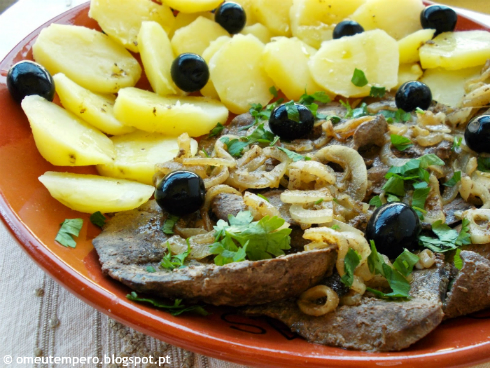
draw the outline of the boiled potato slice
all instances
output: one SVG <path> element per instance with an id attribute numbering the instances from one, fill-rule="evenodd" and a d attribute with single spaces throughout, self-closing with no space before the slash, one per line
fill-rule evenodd
<path id="1" fill-rule="evenodd" d="M 176 15 L 173 29 L 169 32 L 167 32 L 169 38 L 170 40 L 173 36 L 176 30 L 187 26 L 193 22 L 199 17 L 202 16 L 211 20 L 214 20 L 214 14 L 210 12 L 188 13 L 184 13 L 180 12 Z"/>
<path id="2" fill-rule="evenodd" d="M 162 2 L 171 8 L 179 11 L 185 13 L 195 13 L 199 12 L 210 11 L 218 7 L 223 1 L 221 0 L 162 0 Z"/>
<path id="3" fill-rule="evenodd" d="M 164 29 L 158 23 L 149 21 L 142 23 L 138 38 L 138 42 L 140 50 L 141 59 L 145 70 L 146 75 L 154 91 L 158 94 L 163 96 L 178 93 L 178 88 L 174 83 L 171 76 L 171 66 L 174 59 L 174 55 L 170 41 Z"/>
<path id="4" fill-rule="evenodd" d="M 257 21 L 266 26 L 274 35 L 291 37 L 290 17 L 289 13 L 293 0 L 251 0 L 252 5 L 251 8 L 253 14 Z"/>
<path id="5" fill-rule="evenodd" d="M 467 31 L 463 32 L 448 32 L 440 34 L 431 41 L 420 48 L 420 59 L 423 69 L 434 68 L 440 67 L 449 70 L 455 70 L 484 65 L 486 60 L 490 58 L 490 32 L 482 31 Z"/>
<path id="6" fill-rule="evenodd" d="M 66 166 L 82 166 L 109 163 L 113 161 L 115 156 L 114 146 L 110 139 L 98 130 L 71 113 L 37 95 L 25 97 L 22 103 L 22 107 L 29 120 L 36 146 L 43 157 L 53 165 Z"/>
<path id="7" fill-rule="evenodd" d="M 211 129 L 215 127 L 218 122 L 225 123 L 228 117 L 228 111 L 224 105 L 218 101 L 205 98 L 206 97 L 163 97 L 151 92 L 134 88 L 126 88 L 119 91 L 114 108 L 115 115 L 123 123 L 145 131 L 162 133 L 168 136 L 178 136 L 183 133 L 187 132 L 190 136 L 197 137 L 209 133 Z"/>
<path id="8" fill-rule="evenodd" d="M 420 21 L 420 13 L 425 7 L 422 0 L 398 0 L 394 1 L 378 0 L 368 0 L 354 12 L 351 18 L 361 24 L 365 30 L 381 29 L 387 32 L 389 35 L 398 40 L 422 28 Z"/>
<path id="9" fill-rule="evenodd" d="M 290 12 L 292 35 L 302 40 L 311 46 L 318 49 L 323 41 L 332 39 L 332 35 L 335 25 L 351 15 L 366 0 L 330 0 L 326 4 L 324 0 L 294 0 Z"/>
<path id="10" fill-rule="evenodd" d="M 238 34 L 220 48 L 211 59 L 209 65 L 211 79 L 222 102 L 227 106 L 229 110 L 236 114 L 248 112 L 252 103 L 259 103 L 265 106 L 273 97 L 269 89 L 274 83 L 267 75 L 263 69 L 261 61 L 264 46 L 254 35 L 242 35 Z"/>
<path id="11" fill-rule="evenodd" d="M 475 67 L 457 70 L 447 70 L 439 68 L 431 69 L 426 70 L 421 80 L 430 87 L 433 99 L 444 104 L 454 107 L 459 107 L 466 90 L 464 89 L 466 82 L 479 76 L 481 71 L 481 66 Z"/>
<path id="12" fill-rule="evenodd" d="M 411 34 L 405 37 L 398 41 L 399 52 L 400 56 L 400 64 L 405 64 L 418 62 L 420 59 L 419 55 L 419 51 L 420 47 L 424 45 L 427 41 L 431 40 L 435 32 L 435 29 L 422 29 Z"/>
<path id="13" fill-rule="evenodd" d="M 263 56 L 264 68 L 266 72 L 273 81 L 275 86 L 279 88 L 284 93 L 288 99 L 297 100 L 306 92 L 309 94 L 323 90 L 313 79 L 310 74 L 308 63 L 310 56 L 316 54 L 316 49 L 309 46 L 297 38 L 278 37 L 266 45 L 264 51 Z"/>
<path id="14" fill-rule="evenodd" d="M 257 18 L 252 10 L 253 2 L 255 0 L 234 0 L 234 2 L 240 4 L 245 11 L 246 15 L 246 26 L 252 25 L 258 22 Z"/>
<path id="15" fill-rule="evenodd" d="M 52 75 L 62 73 L 75 82 L 85 88 L 97 93 L 115 93 L 121 88 L 135 85 L 141 76 L 141 68 L 138 62 L 125 48 L 118 44 L 102 33 L 85 27 L 54 24 L 42 30 L 33 46 L 34 59 L 48 69 Z"/>
<path id="16" fill-rule="evenodd" d="M 155 172 L 155 164 L 162 163 L 171 160 L 179 154 L 179 147 L 177 142 L 177 138 L 165 136 L 161 134 L 138 131 L 133 133 L 112 138 L 116 152 L 116 160 L 110 164 L 98 165 L 97 170 L 103 176 L 133 180 L 150 185 L 154 184 L 152 179 Z M 197 152 L 197 142 L 191 139 L 191 152 L 194 156 Z"/>
<path id="17" fill-rule="evenodd" d="M 217 23 L 204 17 L 198 17 L 197 19 L 187 26 L 179 29 L 175 32 L 171 42 L 175 55 L 179 55 L 183 53 L 194 53 L 201 55 L 211 42 L 222 36 L 229 36 L 228 32 Z"/>
<path id="18" fill-rule="evenodd" d="M 388 90 L 396 86 L 398 82 L 397 73 L 398 75 L 399 57 L 397 42 L 385 32 L 381 30 L 373 30 L 352 36 L 324 42 L 318 52 L 310 58 L 309 65 L 312 77 L 321 87 L 334 93 L 347 97 L 361 97 L 369 95 L 371 85 L 382 86 Z M 364 72 L 369 84 L 363 87 L 357 87 L 351 81 L 356 68 Z"/>
<path id="19" fill-rule="evenodd" d="M 53 76 L 55 83 L 56 91 L 64 108 L 78 116 L 78 117 L 94 126 L 103 132 L 112 135 L 126 134 L 134 131 L 134 128 L 130 127 L 124 125 L 115 118 L 113 111 L 113 107 L 115 100 L 115 95 L 104 95 L 96 94 L 78 85 L 63 74 L 59 73 Z"/>
<path id="20" fill-rule="evenodd" d="M 137 38 L 142 21 L 154 21 L 158 23 L 168 32 L 170 32 L 175 21 L 174 16 L 170 8 L 166 5 L 158 4 L 150 0 L 91 0 L 90 5 L 89 16 L 96 20 L 105 33 L 125 47 L 134 52 L 139 52 L 139 47 Z"/>
<path id="21" fill-rule="evenodd" d="M 100 176 L 69 173 L 51 172 L 47 172 L 38 178 L 48 190 L 52 197 L 71 209 L 81 212 L 88 213 L 93 213 L 99 211 L 103 213 L 117 212 L 130 210 L 139 207 L 150 199 L 154 192 L 154 187 L 152 186 L 126 180 L 102 177 Z"/>
<path id="22" fill-rule="evenodd" d="M 400 64 L 398 74 L 398 83 L 397 88 L 398 88 L 403 84 L 406 82 L 411 81 L 415 81 L 419 79 L 423 74 L 423 72 L 418 63 L 414 63 L 416 64 Z"/>
<path id="23" fill-rule="evenodd" d="M 269 29 L 262 24 L 258 23 L 257 23 L 250 26 L 247 26 L 240 32 L 245 35 L 250 34 L 251 34 L 258 38 L 259 40 L 265 44 L 266 44 L 271 41 L 272 35 L 272 34 Z"/>
<path id="24" fill-rule="evenodd" d="M 221 47 L 223 45 L 228 42 L 231 38 L 228 36 L 223 36 L 210 43 L 212 44 L 204 51 L 202 56 L 208 65 L 212 57 Z M 217 92 L 211 79 L 209 79 L 207 83 L 200 92 L 203 96 L 219 100 L 219 97 Z"/>

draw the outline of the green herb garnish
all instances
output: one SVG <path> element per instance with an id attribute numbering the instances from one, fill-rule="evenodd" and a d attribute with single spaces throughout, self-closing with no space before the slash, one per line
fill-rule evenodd
<path id="1" fill-rule="evenodd" d="M 416 113 L 423 115 L 424 115 L 426 111 L 421 109 L 420 107 L 417 107 L 415 111 L 416 111 Z"/>
<path id="2" fill-rule="evenodd" d="M 269 91 L 276 99 L 278 96 L 278 92 L 275 86 L 271 86 L 269 89 Z"/>
<path id="3" fill-rule="evenodd" d="M 299 154 L 295 152 L 282 147 L 276 147 L 280 150 L 287 154 L 287 156 L 293 160 L 293 162 L 296 162 L 302 160 L 308 160 L 309 158 Z"/>
<path id="4" fill-rule="evenodd" d="M 176 268 L 181 268 L 185 267 L 184 263 L 186 259 L 191 252 L 190 244 L 188 239 L 186 239 L 187 245 L 187 250 L 180 254 L 176 255 L 172 255 L 172 254 L 169 242 L 167 242 L 167 254 L 163 258 L 160 264 L 161 267 L 168 270 L 172 270 Z"/>
<path id="5" fill-rule="evenodd" d="M 462 227 L 460 233 L 450 227 L 446 224 L 439 220 L 432 224 L 432 231 L 438 237 L 420 236 L 419 239 L 420 244 L 429 249 L 435 252 L 444 252 L 455 249 L 463 245 L 471 244 L 471 239 L 468 233 L 470 221 L 466 219 L 462 219 Z"/>
<path id="6" fill-rule="evenodd" d="M 263 199 L 268 202 L 270 202 L 268 198 L 265 196 L 261 194 L 257 194 L 257 196 Z"/>
<path id="7" fill-rule="evenodd" d="M 174 234 L 173 229 L 176 223 L 179 219 L 179 217 L 171 215 L 170 216 L 166 218 L 163 225 L 161 229 L 163 233 L 164 233 L 168 235 L 172 235 Z"/>
<path id="8" fill-rule="evenodd" d="M 363 87 L 367 85 L 368 83 L 368 81 L 363 71 L 356 68 L 355 69 L 351 81 L 355 86 L 359 87 Z"/>
<path id="9" fill-rule="evenodd" d="M 130 294 L 126 295 L 127 299 L 137 302 L 144 302 L 149 303 L 158 308 L 163 309 L 168 312 L 173 316 L 177 316 L 187 312 L 191 313 L 195 313 L 204 316 L 210 314 L 201 306 L 196 305 L 187 307 L 182 304 L 182 299 L 176 299 L 173 305 L 166 304 L 166 303 L 158 299 L 152 298 L 142 298 L 138 297 L 137 293 L 133 291 Z"/>
<path id="10" fill-rule="evenodd" d="M 344 259 L 344 266 L 345 274 L 340 278 L 343 284 L 350 288 L 352 286 L 354 279 L 354 272 L 360 262 L 361 258 L 357 252 L 350 247 Z"/>
<path id="11" fill-rule="evenodd" d="M 454 187 L 461 179 L 461 171 L 457 171 L 453 174 L 452 178 L 442 185 L 449 187 Z"/>
<path id="12" fill-rule="evenodd" d="M 383 204 L 379 196 L 374 196 L 369 202 L 369 204 L 376 207 L 377 208 L 381 206 Z"/>
<path id="13" fill-rule="evenodd" d="M 152 266 L 147 266 L 146 269 L 147 272 L 151 273 L 155 273 L 156 271 L 156 269 Z"/>
<path id="14" fill-rule="evenodd" d="M 463 261 L 461 257 L 460 256 L 461 250 L 462 249 L 458 248 L 455 253 L 453 261 L 454 261 L 454 266 L 459 270 L 461 270 L 463 267 Z"/>
<path id="15" fill-rule="evenodd" d="M 393 145 L 396 148 L 401 151 L 404 151 L 409 148 L 413 146 L 411 140 L 403 136 L 398 135 L 394 134 L 391 134 L 391 141 Z"/>
<path id="16" fill-rule="evenodd" d="M 398 111 L 382 110 L 379 113 L 385 117 L 388 123 L 398 122 L 402 123 L 403 122 L 407 122 L 411 120 L 411 114 L 401 109 L 396 110 Z"/>
<path id="17" fill-rule="evenodd" d="M 220 123 L 218 122 L 216 126 L 213 128 L 208 136 L 208 138 L 215 137 L 213 136 L 218 136 L 222 131 L 224 128 L 224 126 Z"/>
<path id="18" fill-rule="evenodd" d="M 453 144 L 451 149 L 455 152 L 459 152 L 461 150 L 462 138 L 463 137 L 454 137 L 454 139 Z"/>
<path id="19" fill-rule="evenodd" d="M 478 157 L 477 162 L 478 166 L 477 167 L 478 170 L 484 172 L 490 172 L 490 157 Z"/>
<path id="20" fill-rule="evenodd" d="M 105 225 L 106 219 L 104 215 L 99 211 L 97 211 L 90 216 L 90 220 L 92 224 L 101 228 Z"/>
<path id="21" fill-rule="evenodd" d="M 81 229 L 83 225 L 83 219 L 78 218 L 76 219 L 67 219 L 59 226 L 61 226 L 56 236 L 55 241 L 66 247 L 76 248 L 76 242 L 73 237 L 78 237 Z"/>
<path id="22" fill-rule="evenodd" d="M 372 86 L 370 92 L 369 96 L 372 97 L 377 98 L 383 98 L 386 92 L 386 88 L 384 87 L 380 87 Z"/>

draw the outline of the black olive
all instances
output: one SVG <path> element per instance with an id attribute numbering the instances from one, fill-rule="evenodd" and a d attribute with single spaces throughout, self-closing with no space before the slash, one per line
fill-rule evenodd
<path id="1" fill-rule="evenodd" d="M 398 90 L 395 97 L 396 106 L 401 109 L 407 112 L 414 111 L 417 107 L 423 110 L 427 110 L 430 106 L 432 101 L 432 94 L 430 88 L 425 84 L 421 82 L 417 81 L 410 81 L 403 84 Z"/>
<path id="2" fill-rule="evenodd" d="M 269 120 L 269 128 L 273 133 L 283 139 L 288 141 L 304 137 L 306 135 L 312 130 L 314 123 L 314 117 L 311 111 L 303 105 L 295 103 L 294 105 L 288 104 L 283 104 L 275 108 L 271 114 Z"/>
<path id="3" fill-rule="evenodd" d="M 436 36 L 444 32 L 451 32 L 455 29 L 457 21 L 457 16 L 456 12 L 452 9 L 446 6 L 440 5 L 433 5 L 424 9 L 421 13 L 420 18 L 421 24 L 424 29 L 436 29 L 434 36 Z"/>
<path id="4" fill-rule="evenodd" d="M 478 153 L 490 153 L 490 115 L 482 115 L 471 120 L 468 124 L 465 131 L 464 136 L 466 144 L 469 148 Z"/>
<path id="5" fill-rule="evenodd" d="M 364 32 L 364 28 L 358 23 L 354 21 L 348 20 L 338 23 L 335 27 L 333 33 L 333 39 L 338 39 L 347 36 L 352 36 L 356 34 L 362 33 Z"/>
<path id="6" fill-rule="evenodd" d="M 52 102 L 55 92 L 55 87 L 53 79 L 51 75 L 43 66 L 31 61 L 21 61 L 10 68 L 7 77 L 7 87 L 13 99 L 20 103 L 24 97 L 31 95 L 38 95 Z"/>
<path id="7" fill-rule="evenodd" d="M 172 215 L 181 216 L 195 212 L 203 205 L 206 193 L 204 183 L 200 176 L 192 172 L 186 171 L 176 171 L 167 175 L 157 186 L 155 193 L 155 197 L 156 201 L 161 208 Z"/>
<path id="8" fill-rule="evenodd" d="M 216 10 L 215 15 L 215 21 L 222 26 L 225 30 L 231 34 L 236 34 L 240 32 L 244 27 L 246 23 L 246 13 L 241 5 L 233 2 L 225 2 Z"/>
<path id="9" fill-rule="evenodd" d="M 414 251 L 418 249 L 418 238 L 421 228 L 419 219 L 415 211 L 409 206 L 400 202 L 392 202 L 379 207 L 373 214 L 368 223 L 366 231 L 366 237 L 368 241 L 373 240 L 378 251 L 391 259 L 395 259 L 402 253 L 405 247 L 410 251 Z"/>
<path id="10" fill-rule="evenodd" d="M 192 53 L 183 53 L 174 60 L 171 67 L 171 76 L 176 85 L 182 90 L 186 92 L 193 92 L 201 90 L 205 86 L 209 79 L 209 69 L 204 59 L 199 55 Z"/>

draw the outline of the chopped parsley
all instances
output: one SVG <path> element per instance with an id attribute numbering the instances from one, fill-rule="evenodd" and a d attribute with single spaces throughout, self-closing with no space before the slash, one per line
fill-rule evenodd
<path id="1" fill-rule="evenodd" d="M 268 130 L 264 128 L 264 124 L 262 123 L 248 136 L 237 139 L 237 138 L 230 140 L 230 137 L 223 137 L 219 139 L 224 142 L 227 147 L 229 153 L 234 157 L 239 157 L 243 154 L 243 150 L 251 144 L 256 143 L 264 143 L 273 145 L 280 139 Z"/>
<path id="2" fill-rule="evenodd" d="M 388 193 L 387 199 L 386 199 L 388 203 L 395 202 L 399 202 L 400 200 L 401 199 L 396 196 L 389 194 Z"/>
<path id="3" fill-rule="evenodd" d="M 367 105 L 365 102 L 361 103 L 360 107 L 355 108 L 353 109 L 348 102 L 343 102 L 345 101 L 340 100 L 341 105 L 345 107 L 347 110 L 347 114 L 346 112 L 345 118 L 357 118 L 370 115 L 368 111 L 367 110 Z"/>
<path id="4" fill-rule="evenodd" d="M 241 157 L 242 154 L 244 149 L 249 146 L 249 142 L 248 141 L 244 141 L 237 139 L 233 139 L 231 140 L 227 137 L 222 137 L 220 140 L 226 144 L 229 153 L 234 157 Z"/>
<path id="5" fill-rule="evenodd" d="M 462 249 L 458 248 L 454 256 L 453 263 L 454 261 L 454 266 L 459 270 L 461 270 L 463 266 L 463 261 L 461 257 L 460 256 L 461 250 Z"/>
<path id="6" fill-rule="evenodd" d="M 340 230 L 340 226 L 336 224 L 335 224 L 331 226 L 331 230 L 332 229 L 337 231 Z"/>
<path id="7" fill-rule="evenodd" d="M 386 91 L 385 87 L 380 87 L 372 86 L 370 90 L 370 92 L 369 96 L 372 97 L 377 98 L 381 98 L 385 96 Z"/>
<path id="8" fill-rule="evenodd" d="M 376 207 L 377 208 L 381 206 L 382 206 L 382 202 L 379 196 L 374 196 L 369 202 L 369 204 Z"/>
<path id="9" fill-rule="evenodd" d="M 73 237 L 78 237 L 81 229 L 83 225 L 83 219 L 78 218 L 76 219 L 66 219 L 61 225 L 60 223 L 60 228 L 56 236 L 55 241 L 66 247 L 76 248 L 76 242 Z"/>
<path id="10" fill-rule="evenodd" d="M 257 196 L 263 199 L 268 202 L 269 202 L 269 199 L 265 196 L 261 194 L 257 194 Z"/>
<path id="11" fill-rule="evenodd" d="M 253 221 L 253 215 L 248 211 L 241 211 L 235 216 L 229 214 L 229 221 L 219 220 L 215 228 L 215 236 L 216 242 L 211 245 L 211 253 L 217 256 L 214 259 L 216 265 L 223 265 L 229 263 L 243 261 L 246 257 L 250 260 L 261 260 L 284 255 L 284 250 L 290 249 L 290 235 L 291 229 L 287 228 L 278 230 L 285 222 L 283 218 L 266 216 L 259 221 Z"/>
<path id="12" fill-rule="evenodd" d="M 490 157 L 478 157 L 477 161 L 478 167 L 476 168 L 480 171 L 485 172 L 490 172 Z"/>
<path id="13" fill-rule="evenodd" d="M 300 120 L 299 110 L 298 110 L 297 106 L 294 101 L 289 101 L 283 105 L 287 111 L 288 119 L 293 121 L 295 122 L 299 122 Z"/>
<path id="14" fill-rule="evenodd" d="M 293 160 L 293 162 L 297 162 L 298 161 L 303 160 L 307 161 L 312 159 L 311 158 L 299 154 L 295 152 L 282 147 L 276 147 L 280 150 L 287 154 L 287 156 Z"/>
<path id="15" fill-rule="evenodd" d="M 398 135 L 394 134 L 391 134 L 391 141 L 393 145 L 396 148 L 401 151 L 404 151 L 409 148 L 413 146 L 411 140 L 403 136 Z"/>
<path id="16" fill-rule="evenodd" d="M 359 87 L 363 87 L 367 85 L 368 83 L 368 81 L 366 77 L 364 72 L 362 70 L 355 68 L 351 81 L 355 86 Z"/>
<path id="17" fill-rule="evenodd" d="M 316 92 L 310 95 L 309 95 L 305 92 L 300 98 L 298 103 L 303 105 L 308 108 L 316 119 L 324 119 L 327 117 L 322 114 L 318 114 L 317 110 L 319 105 L 314 102 L 327 103 L 331 102 L 330 97 L 326 93 L 322 91 Z"/>
<path id="18" fill-rule="evenodd" d="M 186 259 L 191 252 L 190 242 L 187 238 L 187 250 L 180 254 L 176 255 L 172 255 L 172 254 L 169 242 L 167 242 L 167 254 L 163 258 L 160 264 L 161 267 L 168 270 L 172 270 L 176 268 L 181 268 L 185 267 L 184 263 Z"/>
<path id="19" fill-rule="evenodd" d="M 352 286 L 354 279 L 354 272 L 360 262 L 361 258 L 357 252 L 350 247 L 344 259 L 344 266 L 345 274 L 341 278 L 341 282 L 345 285 L 350 288 Z"/>
<path id="20" fill-rule="evenodd" d="M 147 272 L 151 273 L 155 273 L 156 271 L 156 269 L 152 266 L 147 266 L 146 269 Z"/>
<path id="21" fill-rule="evenodd" d="M 419 107 L 417 107 L 415 111 L 416 111 L 417 115 L 418 114 L 424 115 L 426 111 L 422 109 Z"/>
<path id="22" fill-rule="evenodd" d="M 323 119 L 328 121 L 329 120 L 333 123 L 331 124 L 336 124 L 340 122 L 341 120 L 341 118 L 335 115 L 326 115 L 328 116 L 324 116 Z"/>
<path id="23" fill-rule="evenodd" d="M 410 113 L 405 111 L 401 109 L 396 110 L 398 111 L 382 110 L 379 113 L 385 117 L 388 123 L 399 122 L 401 123 L 410 121 L 412 117 Z"/>
<path id="24" fill-rule="evenodd" d="M 92 224 L 101 228 L 105 225 L 106 219 L 104 215 L 99 211 L 97 211 L 90 216 L 90 220 Z"/>
<path id="25" fill-rule="evenodd" d="M 208 138 L 215 137 L 213 136 L 218 136 L 222 131 L 224 128 L 224 126 L 220 123 L 218 122 L 216 126 L 213 128 L 208 136 Z"/>
<path id="26" fill-rule="evenodd" d="M 420 236 L 419 239 L 419 243 L 423 246 L 435 252 L 444 252 L 455 249 L 463 245 L 471 244 L 471 239 L 469 233 L 468 234 L 470 221 L 463 218 L 461 231 L 459 233 L 454 229 L 451 228 L 440 220 L 432 224 L 432 232 L 438 237 Z"/>
<path id="27" fill-rule="evenodd" d="M 182 299 L 176 299 L 173 305 L 166 304 L 166 303 L 158 299 L 154 298 L 144 298 L 138 297 L 137 293 L 133 291 L 130 294 L 126 295 L 127 299 L 137 302 L 144 302 L 149 303 L 156 307 L 164 310 L 168 312 L 173 316 L 177 316 L 187 312 L 190 313 L 195 313 L 204 316 L 210 314 L 201 306 L 196 305 L 187 307 L 182 304 Z"/>
<path id="28" fill-rule="evenodd" d="M 454 187 L 461 179 L 461 171 L 457 171 L 453 174 L 452 178 L 442 185 L 449 187 Z"/>
<path id="29" fill-rule="evenodd" d="M 452 147 L 452 151 L 459 153 L 461 149 L 462 139 L 462 137 L 454 137 L 454 139 Z"/>
<path id="30" fill-rule="evenodd" d="M 320 205 L 319 204 L 323 203 L 324 200 L 325 199 L 321 198 L 313 203 L 316 205 Z"/>
<path id="31" fill-rule="evenodd" d="M 278 92 L 275 86 L 271 86 L 269 89 L 269 91 L 276 99 L 278 96 Z"/>
<path id="32" fill-rule="evenodd" d="M 179 217 L 171 215 L 170 216 L 166 218 L 163 225 L 161 229 L 163 233 L 164 233 L 168 235 L 172 235 L 174 234 L 173 229 L 176 223 L 179 219 Z"/>
<path id="33" fill-rule="evenodd" d="M 381 298 L 409 298 L 410 284 L 404 276 L 409 274 L 413 268 L 413 266 L 418 260 L 418 257 L 406 250 L 395 260 L 393 267 L 385 263 L 384 258 L 377 252 L 374 241 L 371 240 L 371 253 L 368 258 L 368 265 L 371 273 L 385 277 L 387 280 L 392 292 L 387 294 L 377 290 L 367 287 L 366 289 Z M 414 264 L 415 257 L 417 260 Z"/>

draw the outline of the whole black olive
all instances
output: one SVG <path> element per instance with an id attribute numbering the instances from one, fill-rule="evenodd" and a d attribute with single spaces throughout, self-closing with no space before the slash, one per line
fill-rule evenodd
<path id="1" fill-rule="evenodd" d="M 421 228 L 419 218 L 414 210 L 409 206 L 400 202 L 392 202 L 379 207 L 373 214 L 368 223 L 365 235 L 368 241 L 373 240 L 378 251 L 391 259 L 395 259 L 402 253 L 405 247 L 410 251 L 414 251 L 418 249 L 418 238 Z"/>
<path id="2" fill-rule="evenodd" d="M 338 39 L 347 36 L 352 36 L 356 34 L 362 33 L 364 32 L 364 28 L 358 23 L 354 21 L 348 20 L 338 23 L 335 27 L 333 33 L 333 39 Z"/>
<path id="3" fill-rule="evenodd" d="M 436 36 L 444 32 L 451 32 L 455 29 L 457 21 L 457 16 L 456 12 L 452 9 L 446 6 L 440 5 L 433 5 L 424 9 L 421 13 L 420 18 L 421 24 L 424 29 L 436 29 L 434 36 Z"/>
<path id="4" fill-rule="evenodd" d="M 204 183 L 200 176 L 192 172 L 186 171 L 176 171 L 167 175 L 157 186 L 155 193 L 155 197 L 156 201 L 161 208 L 171 214 L 177 216 L 181 216 L 195 212 L 203 205 L 206 193 Z"/>
<path id="5" fill-rule="evenodd" d="M 425 84 L 421 82 L 417 81 L 410 81 L 403 84 L 398 90 L 395 96 L 395 101 L 398 108 L 402 109 L 407 112 L 414 111 L 417 107 L 423 110 L 425 110 L 429 108 L 432 101 L 432 94 L 430 88 Z"/>
<path id="6" fill-rule="evenodd" d="M 246 15 L 245 11 L 241 5 L 233 2 L 225 2 L 216 10 L 215 15 L 215 21 L 222 26 L 225 30 L 231 34 L 236 34 L 240 32 L 244 27 L 246 23 Z"/>
<path id="7" fill-rule="evenodd" d="M 469 148 L 478 153 L 490 153 L 490 115 L 482 115 L 471 120 L 468 124 L 465 131 L 464 136 L 466 144 Z"/>
<path id="8" fill-rule="evenodd" d="M 312 129 L 314 124 L 314 117 L 311 111 L 305 106 L 300 104 L 294 103 L 294 105 L 287 103 L 289 104 L 283 104 L 275 108 L 271 114 L 269 120 L 269 127 L 271 131 L 282 139 L 289 141 L 303 137 L 309 133 Z"/>
<path id="9" fill-rule="evenodd" d="M 209 79 L 209 69 L 204 59 L 199 55 L 192 53 L 183 53 L 174 60 L 171 67 L 171 76 L 176 85 L 182 90 L 186 92 L 193 92 L 201 90 L 207 83 Z"/>
<path id="10" fill-rule="evenodd" d="M 52 102 L 55 92 L 55 87 L 53 79 L 50 73 L 41 65 L 31 61 L 27 61 L 22 61 L 12 66 L 7 75 L 7 87 L 12 97 L 16 102 L 20 103 L 24 97 L 31 95 L 38 95 Z"/>

